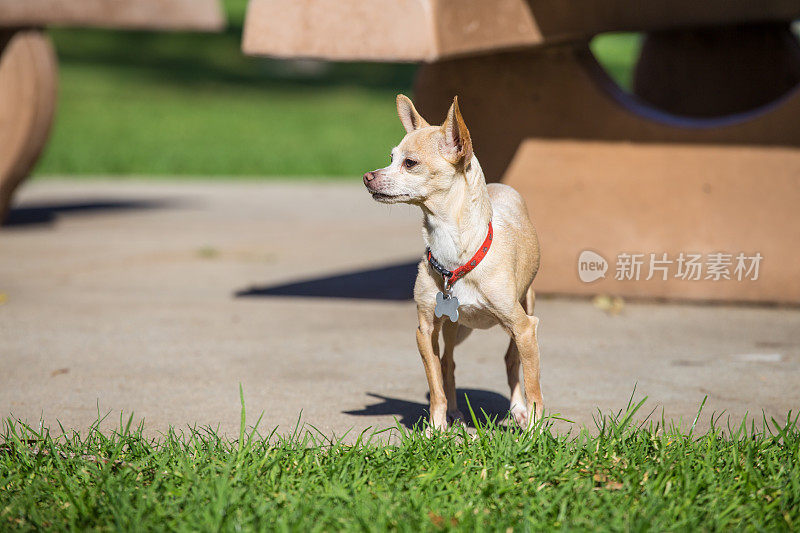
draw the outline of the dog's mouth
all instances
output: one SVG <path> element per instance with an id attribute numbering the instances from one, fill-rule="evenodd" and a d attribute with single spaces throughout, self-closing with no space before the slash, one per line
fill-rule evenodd
<path id="1" fill-rule="evenodd" d="M 410 200 L 412 198 L 410 196 L 405 194 L 393 195 L 370 191 L 373 198 L 375 200 L 382 203 L 394 203 L 406 201 Z"/>

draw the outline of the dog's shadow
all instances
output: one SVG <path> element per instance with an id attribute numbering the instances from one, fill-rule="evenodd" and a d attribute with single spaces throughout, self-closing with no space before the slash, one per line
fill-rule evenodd
<path id="1" fill-rule="evenodd" d="M 357 416 L 379 416 L 394 415 L 400 424 L 407 428 L 412 429 L 422 423 L 428 416 L 428 404 L 419 402 L 390 397 L 368 391 L 367 395 L 379 401 L 359 410 L 344 411 L 342 413 Z M 465 423 L 469 428 L 474 426 L 466 398 L 467 396 L 478 423 L 483 424 L 491 420 L 500 421 L 508 414 L 510 407 L 510 400 L 502 395 L 492 391 L 473 389 L 457 389 L 457 404 L 459 409 L 466 417 Z"/>

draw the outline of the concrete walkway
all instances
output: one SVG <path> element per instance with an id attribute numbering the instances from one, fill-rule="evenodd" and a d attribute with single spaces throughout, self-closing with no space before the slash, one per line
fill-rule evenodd
<path id="1" fill-rule="evenodd" d="M 250 423 L 263 411 L 262 428 L 292 429 L 299 417 L 328 434 L 394 425 L 395 418 L 409 426 L 425 414 L 427 386 L 415 343 L 415 311 L 409 288 L 422 247 L 417 210 L 403 206 L 391 208 L 374 203 L 359 184 L 203 183 L 44 181 L 25 186 L 9 225 L 0 231 L 0 320 L 0 414 L 53 424 L 58 419 L 68 428 L 87 428 L 99 411 L 112 413 L 106 427 L 114 427 L 121 412 L 145 419 L 150 432 L 194 424 L 218 427 L 230 435 L 238 432 L 240 382 L 243 386 Z M 646 411 L 663 407 L 667 417 L 691 420 L 707 394 L 706 415 L 724 410 L 736 419 L 748 413 L 781 418 L 800 407 L 800 309 L 629 303 L 619 316 L 611 316 L 584 300 L 542 298 L 537 301 L 543 362 L 543 387 L 548 410 L 590 425 L 594 412 L 622 409 L 636 384 L 637 398 L 649 395 Z M 472 404 L 493 414 L 508 407 L 503 360 L 507 339 L 501 330 L 474 333 L 456 352 L 458 387 L 469 394 Z"/>

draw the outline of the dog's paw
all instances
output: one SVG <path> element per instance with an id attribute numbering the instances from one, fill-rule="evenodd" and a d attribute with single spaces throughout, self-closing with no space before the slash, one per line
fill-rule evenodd
<path id="1" fill-rule="evenodd" d="M 523 429 L 527 429 L 529 419 L 528 415 L 528 411 L 525 406 L 517 404 L 512 407 L 510 411 L 513 418 L 516 423 L 519 427 Z"/>
<path id="2" fill-rule="evenodd" d="M 460 410 L 456 409 L 457 410 L 452 410 L 447 412 L 447 419 L 448 425 L 463 425 L 465 422 L 465 418 L 463 414 Z"/>
<path id="3" fill-rule="evenodd" d="M 427 426 L 425 432 L 426 436 L 430 437 L 437 433 L 445 432 L 449 427 L 449 423 L 448 421 L 449 417 L 444 409 L 439 410 L 441 411 L 437 411 L 435 415 L 430 417 L 430 422 Z"/>
<path id="4" fill-rule="evenodd" d="M 427 425 L 425 429 L 424 433 L 427 438 L 431 438 L 438 434 L 442 434 L 448 431 L 450 427 L 450 425 L 446 423 L 435 426 Z"/>
<path id="5" fill-rule="evenodd" d="M 510 411 L 517 425 L 525 431 L 529 431 L 535 427 L 539 427 L 541 430 L 541 425 L 536 424 L 543 419 L 544 413 L 544 406 L 536 404 L 535 409 L 528 409 L 523 406 L 517 405 L 513 406 Z"/>

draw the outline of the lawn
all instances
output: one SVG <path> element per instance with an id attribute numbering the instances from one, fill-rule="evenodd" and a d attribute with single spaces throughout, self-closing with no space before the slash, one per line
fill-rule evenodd
<path id="1" fill-rule="evenodd" d="M 310 531 L 428 531 L 451 530 L 477 531 L 582 530 L 651 531 L 742 530 L 797 530 L 800 526 L 800 428 L 790 414 L 785 423 L 763 420 L 764 431 L 747 424 L 713 429 L 703 435 L 684 433 L 662 422 L 634 425 L 636 405 L 621 413 L 597 418 L 597 428 L 565 436 L 545 427 L 529 436 L 487 422 L 472 435 L 461 429 L 427 438 L 422 431 L 397 429 L 397 444 L 384 444 L 386 433 L 350 439 L 351 444 L 328 440 L 312 431 L 279 437 L 242 429 L 238 440 L 225 439 L 208 430 L 171 431 L 157 440 L 145 438 L 141 429 L 122 424 L 118 432 L 104 433 L 92 428 L 83 435 L 57 436 L 7 420 L 0 443 L 0 530 L 127 530 L 236 531 L 247 530 Z"/>
<path id="2" fill-rule="evenodd" d="M 411 93 L 416 66 L 404 64 L 362 64 L 277 61 L 243 56 L 239 50 L 245 0 L 226 0 L 230 26 L 221 34 L 155 33 L 73 29 L 51 31 L 60 62 L 60 88 L 57 119 L 49 145 L 35 171 L 35 175 L 194 176 L 359 176 L 366 170 L 384 165 L 388 149 L 403 133 L 393 109 L 396 92 Z M 612 35 L 595 40 L 592 47 L 621 84 L 628 84 L 639 41 L 635 35 Z"/>

